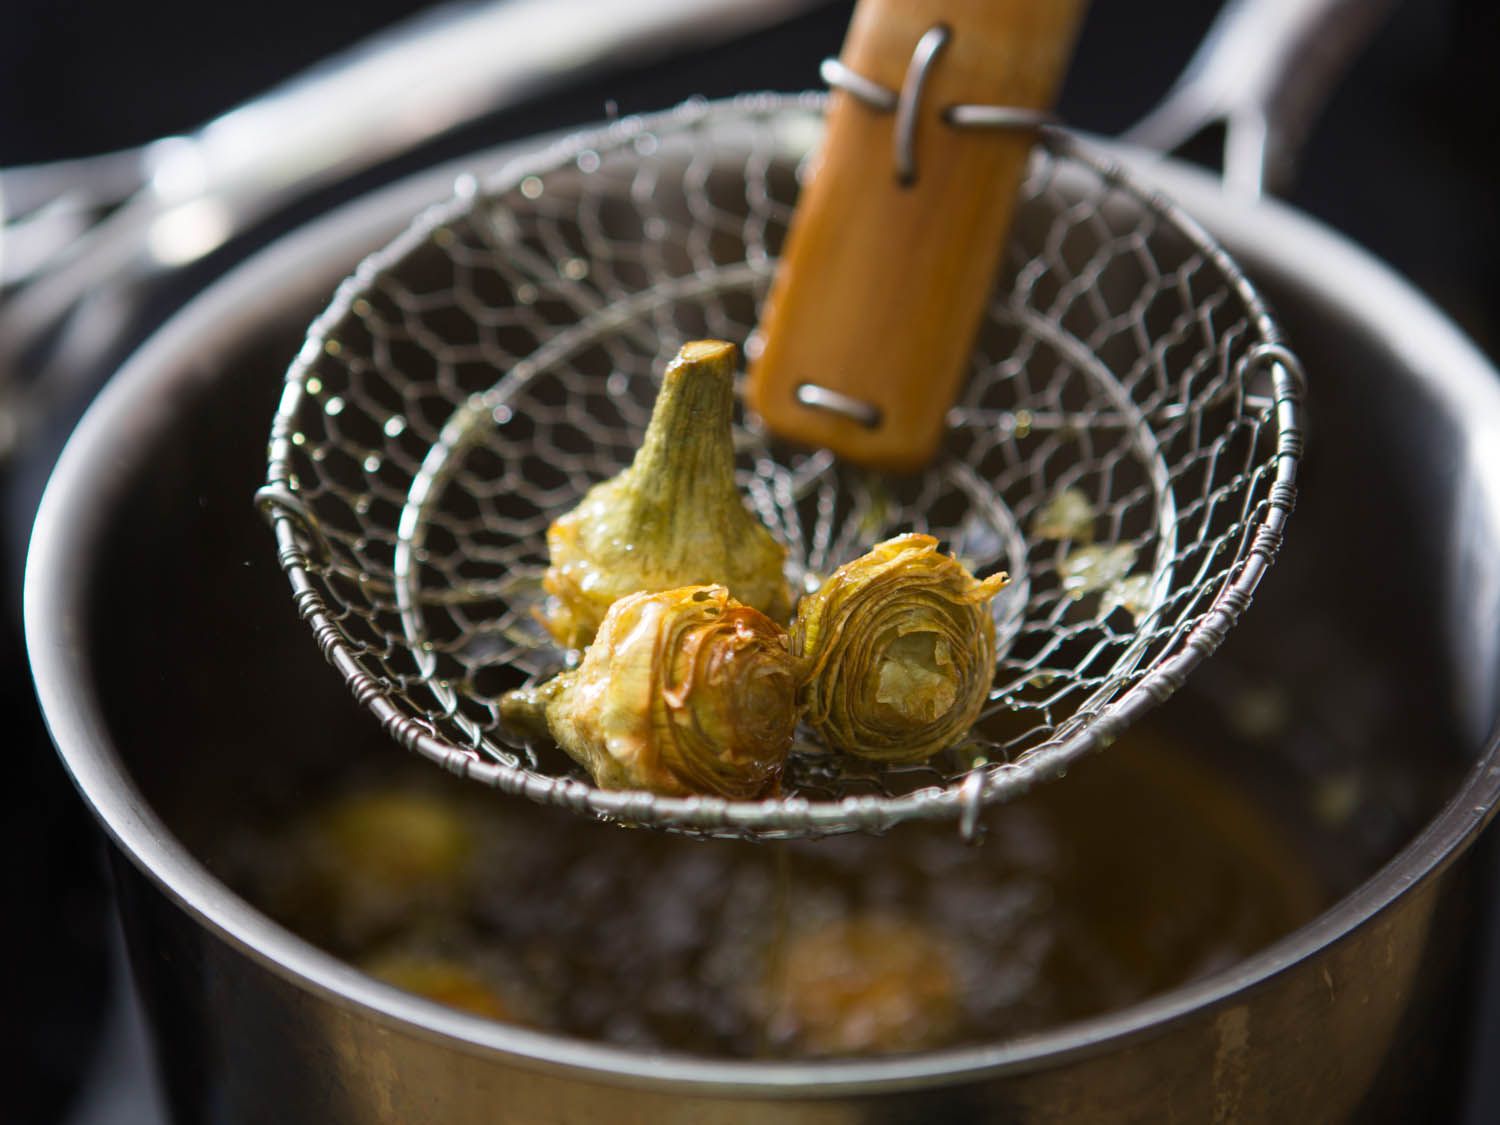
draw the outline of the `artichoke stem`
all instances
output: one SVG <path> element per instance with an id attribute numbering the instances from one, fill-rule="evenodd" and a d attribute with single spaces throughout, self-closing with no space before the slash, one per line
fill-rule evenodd
<path id="1" fill-rule="evenodd" d="M 540 739 L 549 737 L 550 731 L 546 715 L 548 706 L 564 691 L 571 680 L 570 674 L 565 672 L 540 684 L 514 690 L 503 695 L 500 700 L 500 715 L 506 725 L 523 736 Z"/>
<path id="2" fill-rule="evenodd" d="M 631 488 L 625 492 L 628 506 L 627 525 L 637 528 L 662 526 L 687 514 L 718 519 L 726 506 L 743 507 L 734 486 L 733 445 L 730 435 L 734 401 L 733 380 L 735 347 L 725 341 L 703 340 L 686 343 L 666 371 L 647 432 L 631 466 Z"/>

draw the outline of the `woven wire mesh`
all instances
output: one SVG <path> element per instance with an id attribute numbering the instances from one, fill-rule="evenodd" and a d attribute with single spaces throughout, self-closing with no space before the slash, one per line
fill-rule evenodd
<path id="1" fill-rule="evenodd" d="M 788 579 L 804 591 L 879 540 L 906 530 L 932 533 L 981 576 L 1003 568 L 1014 580 L 994 603 L 1000 653 L 989 706 L 968 740 L 919 766 L 880 767 L 824 752 L 806 732 L 798 738 L 779 799 L 747 803 L 599 790 L 558 751 L 521 742 L 499 720 L 503 692 L 561 669 L 564 659 L 535 620 L 549 522 L 630 461 L 644 431 L 662 369 L 683 341 L 704 336 L 750 341 L 808 156 L 821 134 L 822 98 L 762 95 L 625 120 L 513 166 L 482 187 L 470 181 L 346 281 L 292 366 L 273 430 L 266 501 L 299 605 L 329 657 L 396 737 L 455 771 L 530 797 L 622 820 L 710 834 L 777 836 L 883 829 L 906 817 L 964 817 L 1060 771 L 1170 692 L 1235 619 L 1274 552 L 1291 499 L 1298 444 L 1296 364 L 1244 277 L 1188 220 L 1062 135 L 1035 150 L 994 301 L 938 459 L 920 475 L 884 477 L 775 440 L 750 416 L 736 416 L 739 481 L 747 501 L 789 550 Z"/>

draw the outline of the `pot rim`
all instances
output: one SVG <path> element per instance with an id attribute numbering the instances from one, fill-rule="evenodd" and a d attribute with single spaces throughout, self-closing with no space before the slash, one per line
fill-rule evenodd
<path id="1" fill-rule="evenodd" d="M 472 1053 L 505 1055 L 507 1063 L 615 1084 L 643 1085 L 724 1095 L 742 1092 L 763 1096 L 863 1092 L 974 1079 L 1044 1067 L 1157 1034 L 1173 1021 L 1230 999 L 1337 941 L 1446 867 L 1495 814 L 1500 796 L 1500 737 L 1491 737 L 1452 798 L 1415 838 L 1355 891 L 1294 933 L 1223 971 L 1107 1014 L 994 1045 L 883 1059 L 783 1062 L 704 1059 L 587 1042 L 483 1020 L 382 984 L 275 924 L 220 883 L 175 839 L 134 784 L 112 743 L 90 675 L 86 609 L 95 541 L 122 483 L 172 415 L 172 404 L 213 373 L 182 359 L 253 330 L 287 299 L 328 292 L 331 262 L 352 262 L 424 206 L 442 198 L 462 175 L 499 166 L 523 149 L 513 146 L 417 174 L 282 238 L 216 282 L 158 330 L 112 379 L 76 429 L 53 473 L 39 510 L 27 561 L 24 597 L 25 632 L 36 688 L 50 734 L 79 792 L 114 843 L 163 893 L 212 932 L 281 978 L 398 1030 Z M 1278 202 L 1232 200 L 1209 175 L 1142 153 L 1118 149 L 1144 180 L 1163 187 L 1218 236 L 1323 282 L 1329 300 L 1397 356 L 1408 356 L 1445 375 L 1432 389 L 1474 429 L 1489 431 L 1500 449 L 1500 374 L 1432 304 L 1365 251 Z M 1499 486 L 1490 499 L 1500 524 Z"/>

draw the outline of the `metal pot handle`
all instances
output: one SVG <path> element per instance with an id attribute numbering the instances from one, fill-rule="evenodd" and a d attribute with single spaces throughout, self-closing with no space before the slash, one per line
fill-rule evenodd
<path id="1" fill-rule="evenodd" d="M 165 272 L 188 266 L 315 187 L 339 181 L 466 122 L 610 66 L 666 56 L 688 45 L 726 41 L 807 9 L 825 0 L 662 0 L 634 4 L 618 0 L 456 0 L 377 35 L 190 133 L 116 153 L 0 171 L 0 297 L 0 463 L 25 436 L 47 397 L 64 398 L 71 380 L 92 378 L 134 312 L 143 287 Z M 75 317 L 82 305 L 97 296 L 91 317 Z M 7 223 L 7 212 L 29 220 Z"/>
<path id="2" fill-rule="evenodd" d="M 1297 154 L 1329 91 L 1387 16 L 1395 0 L 1228 0 L 1185 70 L 1157 107 L 1121 136 L 1123 141 L 1165 153 L 1177 148 L 1210 125 L 1224 124 L 1223 179 L 1228 191 L 1253 198 L 1282 189 L 1290 182 Z"/>

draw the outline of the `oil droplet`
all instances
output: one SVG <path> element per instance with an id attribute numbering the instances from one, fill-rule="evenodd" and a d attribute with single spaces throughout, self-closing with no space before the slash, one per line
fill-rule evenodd
<path id="1" fill-rule="evenodd" d="M 1236 734 L 1247 741 L 1265 741 L 1284 736 L 1294 717 L 1290 704 L 1283 691 L 1273 685 L 1256 685 L 1239 690 L 1228 703 L 1225 714 Z"/>
<path id="2" fill-rule="evenodd" d="M 345 407 L 345 400 L 340 396 L 332 396 L 326 402 L 324 406 L 325 413 L 330 416 L 336 416 L 342 413 Z"/>
<path id="3" fill-rule="evenodd" d="M 1351 771 L 1324 779 L 1315 786 L 1312 796 L 1313 810 L 1318 819 L 1330 827 L 1339 828 L 1345 826 L 1358 810 L 1362 801 L 1362 779 L 1358 772 Z"/>
<path id="4" fill-rule="evenodd" d="M 397 415 L 392 415 L 386 421 L 383 427 L 384 432 L 387 436 L 392 438 L 399 437 L 406 429 L 407 423 L 404 417 Z"/>
<path id="5" fill-rule="evenodd" d="M 576 163 L 581 172 L 588 174 L 597 171 L 601 163 L 599 155 L 594 150 L 583 150 L 576 158 Z"/>
<path id="6" fill-rule="evenodd" d="M 576 257 L 567 260 L 562 264 L 561 269 L 563 276 L 572 281 L 582 281 L 589 273 L 589 263 L 581 258 Z"/>
<path id="7" fill-rule="evenodd" d="M 363 463 L 364 470 L 369 473 L 375 473 L 380 469 L 382 462 L 381 456 L 374 454 L 370 454 L 365 459 Z"/>
<path id="8" fill-rule="evenodd" d="M 526 176 L 519 185 L 520 192 L 525 198 L 533 200 L 537 199 L 543 194 L 544 188 L 543 182 L 538 176 Z"/>
<path id="9" fill-rule="evenodd" d="M 306 391 L 312 395 L 317 395 L 321 393 L 323 385 L 320 379 L 316 376 L 309 376 L 306 380 L 305 385 Z"/>

